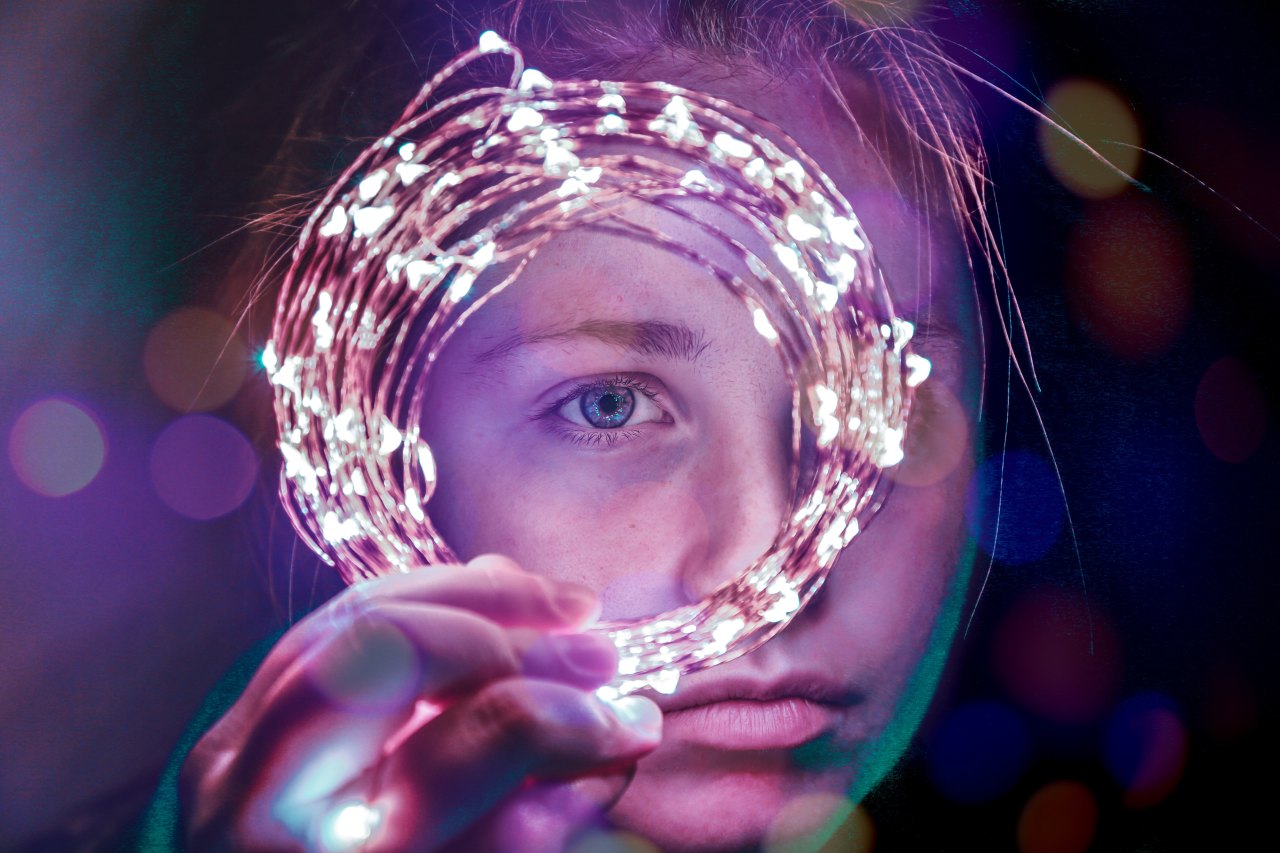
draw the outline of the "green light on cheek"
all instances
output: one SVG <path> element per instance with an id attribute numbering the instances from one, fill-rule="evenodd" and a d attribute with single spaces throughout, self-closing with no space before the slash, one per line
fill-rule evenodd
<path id="1" fill-rule="evenodd" d="M 893 769 L 905 752 L 929 708 L 950 652 L 966 601 L 976 550 L 970 538 L 965 535 L 955 574 L 931 634 L 927 649 L 908 682 L 893 720 L 877 740 L 868 747 L 861 757 L 858 773 L 849 793 L 850 800 L 860 803 Z"/>

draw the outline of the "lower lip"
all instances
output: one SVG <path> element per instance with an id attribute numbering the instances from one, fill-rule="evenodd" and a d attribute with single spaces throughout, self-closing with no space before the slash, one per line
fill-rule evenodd
<path id="1" fill-rule="evenodd" d="M 834 728 L 839 712 L 831 706 L 796 697 L 789 697 L 770 701 L 726 700 L 672 712 L 665 716 L 664 727 L 667 737 L 727 750 L 758 750 L 797 747 Z"/>

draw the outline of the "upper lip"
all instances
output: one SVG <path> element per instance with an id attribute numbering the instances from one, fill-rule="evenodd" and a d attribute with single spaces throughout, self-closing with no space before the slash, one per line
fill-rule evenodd
<path id="1" fill-rule="evenodd" d="M 820 704 L 845 707 L 853 705 L 860 700 L 857 692 L 818 673 L 798 673 L 773 681 L 737 676 L 688 684 L 687 688 L 678 690 L 671 696 L 657 695 L 653 697 L 665 714 L 724 701 L 742 700 L 764 702 L 790 698 L 798 698 Z"/>

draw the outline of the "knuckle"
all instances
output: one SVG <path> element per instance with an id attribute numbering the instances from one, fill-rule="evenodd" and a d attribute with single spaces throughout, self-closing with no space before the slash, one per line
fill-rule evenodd
<path id="1" fill-rule="evenodd" d="M 360 584 L 347 588 L 328 602 L 316 615 L 321 623 L 325 623 L 327 627 L 342 626 L 366 618 L 378 612 L 391 593 L 384 590 L 372 588 L 370 584 Z"/>
<path id="2" fill-rule="evenodd" d="M 428 683 L 454 684 L 458 690 L 477 686 L 482 683 L 510 677 L 518 673 L 520 666 L 520 659 L 507 634 L 500 626 L 480 616 L 461 610 L 441 610 L 429 627 L 422 626 L 418 630 L 427 630 L 433 635 L 432 648 L 424 655 Z"/>
<path id="3" fill-rule="evenodd" d="M 488 588 L 500 594 L 504 593 L 527 596 L 545 596 L 548 588 L 547 580 L 514 567 L 514 562 L 510 567 L 500 564 L 496 565 L 484 563 L 477 565 L 469 565 L 467 570 Z"/>
<path id="4" fill-rule="evenodd" d="M 536 702 L 532 701 L 528 691 L 515 680 L 501 683 L 482 692 L 473 709 L 473 720 L 484 739 L 504 743 L 513 741 L 526 742 L 537 738 L 540 730 L 544 724 L 543 713 Z"/>
<path id="5" fill-rule="evenodd" d="M 544 754 L 581 754 L 594 752 L 609 728 L 605 715 L 589 694 L 566 685 L 516 678 L 498 684 L 486 691 L 478 709 L 477 721 L 492 740 L 502 743 L 517 743 L 523 750 Z"/>

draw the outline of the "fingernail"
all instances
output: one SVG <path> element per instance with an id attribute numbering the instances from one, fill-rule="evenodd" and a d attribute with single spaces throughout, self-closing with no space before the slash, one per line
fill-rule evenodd
<path id="1" fill-rule="evenodd" d="M 597 595 L 587 588 L 575 585 L 559 584 L 553 598 L 556 609 L 576 625 L 587 626 L 594 623 L 599 617 L 602 608 Z"/>
<path id="2" fill-rule="evenodd" d="M 620 722 L 647 737 L 653 738 L 660 737 L 662 730 L 662 713 L 658 706 L 652 701 L 640 696 L 623 696 L 621 697 L 602 700 Z"/>
<path id="3" fill-rule="evenodd" d="M 617 652 L 613 642 L 606 637 L 592 634 L 567 634 L 549 637 L 562 661 L 570 668 L 587 680 L 601 685 L 617 673 Z"/>
<path id="4" fill-rule="evenodd" d="M 473 558 L 466 564 L 468 568 L 483 570 L 516 572 L 523 573 L 523 569 L 512 558 L 496 553 L 484 553 Z"/>

